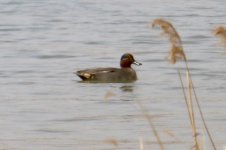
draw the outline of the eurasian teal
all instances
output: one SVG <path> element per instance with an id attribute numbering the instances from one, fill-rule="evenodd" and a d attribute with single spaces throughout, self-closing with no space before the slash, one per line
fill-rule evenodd
<path id="1" fill-rule="evenodd" d="M 121 58 L 120 63 L 121 68 L 111 68 L 113 67 L 105 68 L 97 68 L 81 70 L 74 73 L 78 76 L 84 81 L 93 82 L 111 83 L 120 82 L 132 82 L 136 80 L 137 80 L 137 76 L 135 70 L 131 68 L 131 64 L 139 65 L 143 65 L 140 63 L 135 61 L 135 60 L 132 54 L 128 53 L 124 54 L 123 54 Z"/>

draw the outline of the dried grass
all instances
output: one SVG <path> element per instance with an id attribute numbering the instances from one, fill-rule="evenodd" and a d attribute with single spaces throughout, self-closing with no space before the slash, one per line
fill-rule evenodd
<path id="1" fill-rule="evenodd" d="M 159 26 L 162 28 L 163 32 L 162 34 L 164 35 L 168 35 L 170 43 L 171 43 L 171 51 L 170 49 L 168 58 L 171 63 L 175 64 L 179 58 L 180 59 L 185 60 L 186 58 L 183 49 L 181 40 L 179 35 L 175 29 L 172 25 L 172 24 L 162 19 L 157 19 L 152 22 L 152 27 Z"/>
<path id="2" fill-rule="evenodd" d="M 116 139 L 112 138 L 104 140 L 104 143 L 108 144 L 113 145 L 116 147 L 118 147 L 118 141 Z"/>
<path id="3" fill-rule="evenodd" d="M 182 88 L 185 101 L 188 113 L 191 127 L 192 127 L 193 134 L 194 140 L 194 146 L 196 150 L 199 150 L 199 145 L 197 136 L 198 134 L 197 135 L 197 130 L 195 121 L 194 108 L 192 99 L 192 95 L 191 80 L 189 76 L 188 75 L 187 73 L 188 92 L 187 96 L 186 97 L 186 92 L 184 84 L 182 78 L 179 68 L 178 70 L 178 74 L 180 79 L 181 85 Z"/>
<path id="4" fill-rule="evenodd" d="M 144 150 L 144 145 L 143 138 L 140 138 L 139 140 L 140 150 Z"/>
<path id="5" fill-rule="evenodd" d="M 178 72 L 181 83 L 184 96 L 186 103 L 187 108 L 191 126 L 193 131 L 194 139 L 195 146 L 194 146 L 196 150 L 199 150 L 199 146 L 197 136 L 197 128 L 195 124 L 195 118 L 194 107 L 192 99 L 192 95 L 194 95 L 198 110 L 207 133 L 211 143 L 214 150 L 216 150 L 216 147 L 214 143 L 211 135 L 208 128 L 202 111 L 201 108 L 195 89 L 191 76 L 190 70 L 188 65 L 188 61 L 182 47 L 182 43 L 179 35 L 171 23 L 162 19 L 157 19 L 153 21 L 152 26 L 156 26 L 157 25 L 161 27 L 163 30 L 165 35 L 166 33 L 169 37 L 170 43 L 172 44 L 172 48 L 170 51 L 170 63 L 171 61 L 174 65 L 176 63 L 178 58 L 180 58 L 184 59 L 185 64 L 187 72 L 188 88 L 188 98 L 186 95 L 185 89 L 181 75 L 179 69 Z M 215 34 L 225 37 L 226 33 L 224 28 L 220 27 L 216 33 Z"/>
<path id="6" fill-rule="evenodd" d="M 214 35 L 220 38 L 221 42 L 221 44 L 223 44 L 226 50 L 226 28 L 222 26 L 218 26 L 220 27 L 215 28 L 213 32 Z"/>

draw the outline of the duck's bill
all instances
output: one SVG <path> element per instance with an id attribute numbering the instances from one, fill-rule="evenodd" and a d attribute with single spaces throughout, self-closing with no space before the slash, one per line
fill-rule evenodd
<path id="1" fill-rule="evenodd" d="M 139 66 L 143 64 L 135 61 L 132 63 Z"/>

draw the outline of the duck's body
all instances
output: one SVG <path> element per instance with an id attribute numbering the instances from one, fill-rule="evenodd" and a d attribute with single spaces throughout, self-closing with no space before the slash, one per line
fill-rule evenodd
<path id="1" fill-rule="evenodd" d="M 133 57 L 132 55 L 127 53 L 128 54 L 124 54 L 121 58 L 121 60 L 120 62 L 121 68 L 111 68 L 113 67 L 105 68 L 97 68 L 81 70 L 76 72 L 76 76 L 77 74 L 83 81 L 100 82 L 132 82 L 136 80 L 137 80 L 137 76 L 135 70 L 131 68 L 131 64 L 141 65 L 141 63 L 136 62 Z"/>
<path id="2" fill-rule="evenodd" d="M 131 68 L 92 68 L 94 69 L 89 69 L 77 71 L 76 73 L 81 79 L 85 81 L 102 82 L 131 82 L 137 80 L 137 76 L 135 70 L 134 70 Z"/>

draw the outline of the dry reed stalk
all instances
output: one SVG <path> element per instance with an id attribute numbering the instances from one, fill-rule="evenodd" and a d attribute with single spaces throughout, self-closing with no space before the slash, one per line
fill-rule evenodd
<path id="1" fill-rule="evenodd" d="M 194 107 L 192 97 L 192 90 L 191 79 L 189 75 L 188 74 L 187 72 L 187 76 L 188 90 L 188 96 L 189 108 L 187 108 L 191 110 L 190 111 L 191 115 L 190 113 L 192 123 L 193 135 L 194 136 L 195 148 L 197 150 L 199 150 L 199 147 L 197 135 L 198 135 L 197 133 L 197 129 L 196 125 L 195 116 Z"/>
<path id="2" fill-rule="evenodd" d="M 190 123 L 192 126 L 192 119 L 190 114 L 191 114 L 190 110 L 189 108 L 188 110 L 189 106 L 186 94 L 185 90 L 185 86 L 184 86 L 181 74 L 180 70 L 178 68 L 178 73 L 181 85 L 182 91 L 183 91 L 183 95 L 185 100 L 186 105 L 189 116 Z"/>
<path id="3" fill-rule="evenodd" d="M 221 42 L 224 46 L 226 49 L 226 28 L 222 27 L 224 26 L 220 26 L 216 28 L 215 28 L 213 32 L 213 34 L 220 38 Z"/>
<path id="4" fill-rule="evenodd" d="M 188 82 L 189 86 L 188 84 L 189 90 L 188 89 L 189 93 L 189 96 L 188 94 L 189 99 L 187 98 L 185 90 L 185 86 L 184 86 L 181 74 L 179 69 L 178 68 L 178 73 L 182 89 L 186 105 L 189 117 L 190 123 L 191 126 L 193 130 L 192 129 L 194 137 L 195 149 L 198 150 L 199 150 L 199 146 L 197 136 L 197 132 L 195 123 L 195 119 L 194 114 L 193 105 L 191 97 L 192 97 L 191 93 L 191 89 L 190 82 Z"/>
<path id="5" fill-rule="evenodd" d="M 214 150 L 216 150 L 216 147 L 212 137 L 209 130 L 205 120 L 204 115 L 202 111 L 201 106 L 199 102 L 199 100 L 196 93 L 192 78 L 191 77 L 190 69 L 189 69 L 187 60 L 185 59 L 186 68 L 189 76 L 190 76 L 192 91 L 193 91 L 195 97 L 195 101 L 197 105 L 199 113 L 201 117 L 203 124 L 208 136 Z"/>
<path id="6" fill-rule="evenodd" d="M 138 105 L 140 108 L 145 118 L 147 119 L 151 129 L 152 129 L 153 132 L 159 146 L 161 150 L 164 150 L 164 146 L 160 138 L 160 136 L 159 136 L 157 131 L 152 121 L 152 117 L 151 116 L 149 112 L 148 114 L 148 112 L 142 104 L 141 102 L 137 101 Z"/>
<path id="7" fill-rule="evenodd" d="M 178 58 L 183 58 L 185 63 L 187 72 L 190 79 L 190 81 L 191 87 L 195 97 L 195 99 L 199 112 L 200 115 L 206 131 L 211 142 L 213 149 L 216 150 L 216 147 L 214 143 L 211 135 L 208 128 L 204 118 L 204 116 L 202 112 L 201 107 L 199 103 L 199 100 L 197 96 L 193 82 L 191 76 L 190 70 L 189 68 L 187 59 L 182 47 L 182 45 L 179 34 L 177 33 L 175 29 L 172 25 L 172 24 L 167 21 L 166 21 L 162 19 L 157 19 L 153 21 L 152 25 L 154 26 L 158 25 L 163 29 L 164 33 L 168 35 L 173 48 L 172 48 L 170 52 L 172 59 L 171 57 L 171 62 L 175 64 Z M 174 47 L 176 47 L 177 50 L 176 51 Z M 221 33 L 220 31 L 218 34 Z M 190 119 L 192 119 L 191 117 Z"/>

